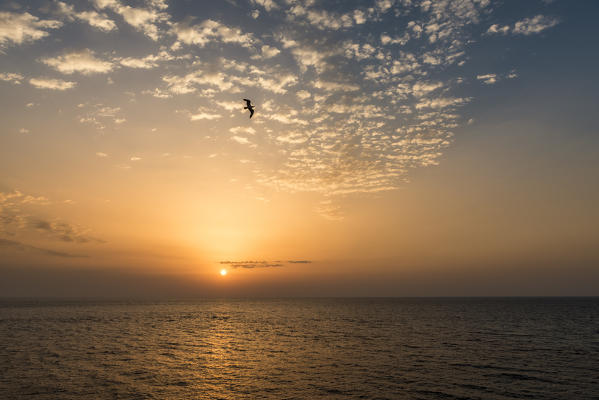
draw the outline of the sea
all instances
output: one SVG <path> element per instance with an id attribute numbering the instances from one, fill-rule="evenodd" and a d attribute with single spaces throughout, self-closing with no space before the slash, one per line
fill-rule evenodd
<path id="1" fill-rule="evenodd" d="M 498 399 L 599 399 L 599 298 L 335 298 L 331 299 L 209 299 L 164 301 L 0 300 L 0 399 Z"/>

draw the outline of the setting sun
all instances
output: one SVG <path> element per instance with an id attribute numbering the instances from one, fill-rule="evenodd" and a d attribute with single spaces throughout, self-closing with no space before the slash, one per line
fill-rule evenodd
<path id="1" fill-rule="evenodd" d="M 226 276 L 227 274 L 227 270 L 225 269 L 221 269 L 220 274 L 222 276 Z"/>

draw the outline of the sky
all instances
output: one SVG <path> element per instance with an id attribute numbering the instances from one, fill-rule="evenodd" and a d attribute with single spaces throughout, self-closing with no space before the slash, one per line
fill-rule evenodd
<path id="1" fill-rule="evenodd" d="M 598 3 L 594 1 L 386 0 L 361 1 L 238 0 L 206 1 L 176 0 L 5 1 L 0 2 L 0 287 L 1 297 L 488 296 L 599 295 L 599 118 L 599 52 Z M 256 113 L 250 120 L 243 98 L 251 99 Z"/>

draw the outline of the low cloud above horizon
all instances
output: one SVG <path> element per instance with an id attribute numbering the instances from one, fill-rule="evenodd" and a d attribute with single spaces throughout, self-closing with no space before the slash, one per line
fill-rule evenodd
<path id="1" fill-rule="evenodd" d="M 282 261 L 278 260 L 274 261 L 256 261 L 248 260 L 246 261 L 220 261 L 219 263 L 223 265 L 227 265 L 233 269 L 242 268 L 246 269 L 263 268 L 275 268 L 282 267 L 289 264 L 309 264 L 313 261 L 303 260 L 292 260 Z"/>

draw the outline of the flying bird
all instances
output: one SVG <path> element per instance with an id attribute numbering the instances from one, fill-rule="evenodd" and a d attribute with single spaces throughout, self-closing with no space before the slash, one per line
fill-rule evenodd
<path id="1" fill-rule="evenodd" d="M 251 119 L 254 113 L 254 106 L 251 105 L 251 101 L 248 99 L 243 99 L 246 103 L 246 107 L 244 107 L 244 109 L 248 109 L 250 112 L 250 119 Z"/>

